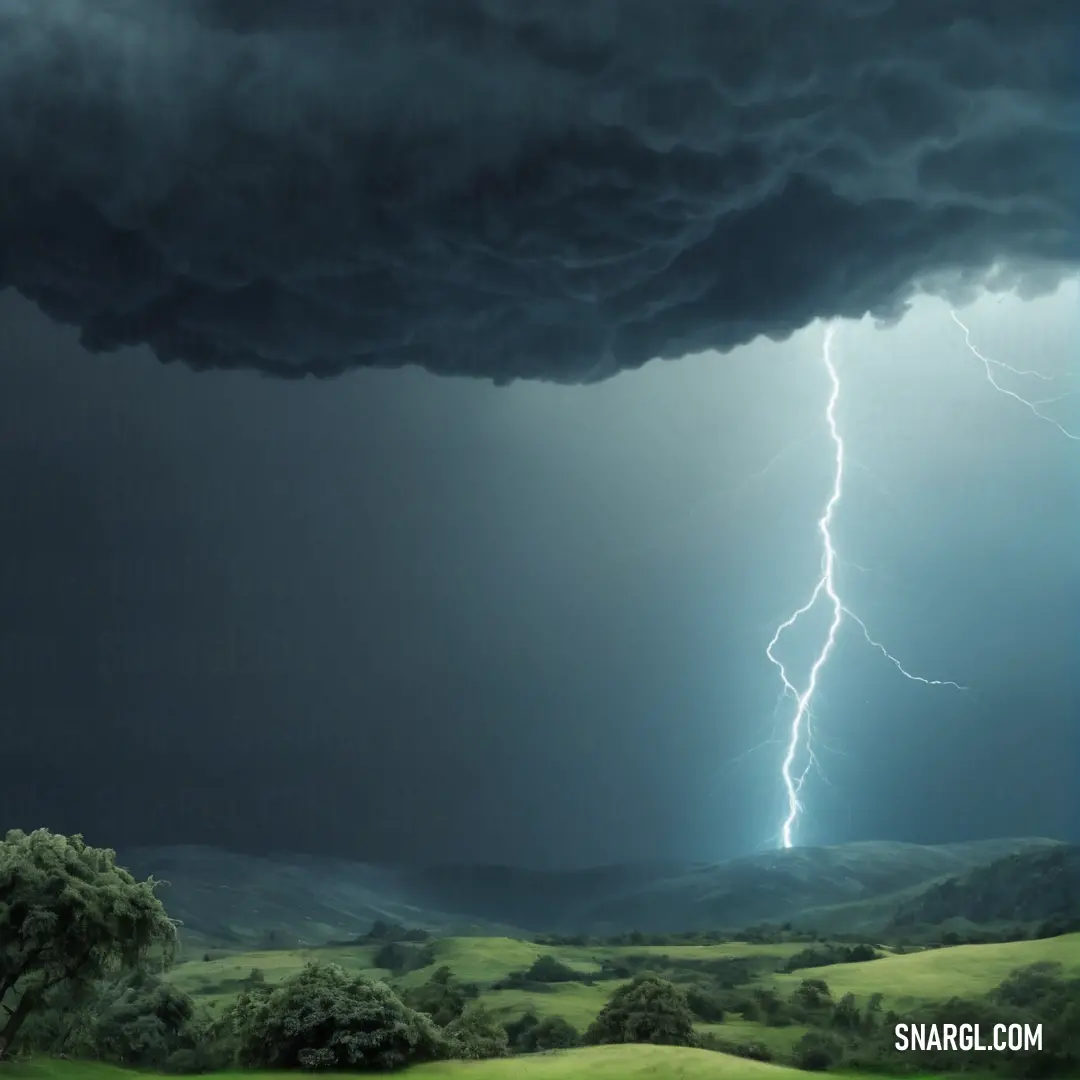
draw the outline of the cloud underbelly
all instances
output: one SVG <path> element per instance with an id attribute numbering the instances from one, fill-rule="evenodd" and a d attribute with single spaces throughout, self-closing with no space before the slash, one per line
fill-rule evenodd
<path id="1" fill-rule="evenodd" d="M 416 364 L 444 374 L 582 382 L 704 349 L 729 350 L 760 335 L 783 337 L 819 318 L 897 315 L 915 289 L 958 290 L 1003 263 L 1014 280 L 1048 283 L 1080 262 L 1080 6 L 1069 0 L 902 0 L 773 0 L 594 0 L 590 3 L 402 0 L 394 4 L 169 0 L 0 0 L 0 285 L 19 290 L 55 319 L 76 325 L 91 350 L 146 344 L 162 359 L 204 368 L 251 368 L 279 375 L 334 374 L 356 367 Z"/>

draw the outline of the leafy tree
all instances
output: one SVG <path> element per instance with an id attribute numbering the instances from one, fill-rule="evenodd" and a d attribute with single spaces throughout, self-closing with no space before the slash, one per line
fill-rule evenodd
<path id="1" fill-rule="evenodd" d="M 477 1003 L 472 1003 L 461 1015 L 446 1026 L 445 1035 L 449 1042 L 449 1053 L 451 1057 L 469 1060 L 479 1060 L 506 1056 L 509 1051 L 508 1032 L 492 1013 Z"/>
<path id="2" fill-rule="evenodd" d="M 856 1031 L 863 1025 L 863 1019 L 859 1011 L 854 995 L 846 992 L 836 1004 L 832 1017 L 832 1023 L 835 1028 L 852 1031 Z"/>
<path id="3" fill-rule="evenodd" d="M 794 1063 L 798 1068 L 809 1071 L 820 1071 L 828 1069 L 839 1062 L 842 1056 L 842 1046 L 835 1038 L 823 1032 L 813 1031 L 806 1033 L 794 1046 Z"/>
<path id="4" fill-rule="evenodd" d="M 539 1025 L 539 1019 L 532 1010 L 528 1010 L 525 1014 L 505 1025 L 510 1046 L 517 1052 L 531 1052 L 534 1047 L 530 1044 L 531 1032 Z"/>
<path id="5" fill-rule="evenodd" d="M 651 973 L 639 975 L 616 991 L 586 1032 L 585 1041 L 591 1044 L 624 1043 L 647 1043 L 690 1046 L 697 1045 L 692 1014 L 684 991 L 669 981 Z"/>
<path id="6" fill-rule="evenodd" d="M 422 945 L 408 944 L 398 941 L 384 943 L 377 951 L 373 959 L 374 966 L 399 975 L 428 966 L 436 960 L 433 947 L 429 944 Z"/>
<path id="7" fill-rule="evenodd" d="M 430 1017 L 406 1006 L 388 985 L 349 975 L 337 965 L 314 962 L 273 988 L 257 988 L 242 994 L 228 1012 L 227 1024 L 235 1038 L 237 1065 L 258 1068 L 324 1068 L 385 1071 L 447 1056 L 447 1042 Z"/>
<path id="8" fill-rule="evenodd" d="M 528 1051 L 534 1052 L 575 1047 L 580 1043 L 581 1039 L 577 1029 L 561 1016 L 551 1016 L 545 1018 L 529 1030 L 526 1041 Z"/>
<path id="9" fill-rule="evenodd" d="M 444 1027 L 462 1015 L 470 1001 L 478 997 L 479 989 L 474 985 L 457 981 L 448 965 L 443 965 L 435 971 L 427 981 L 419 986 L 407 988 L 402 995 L 403 1002 L 416 1011 L 428 1014 L 438 1026 Z"/>
<path id="10" fill-rule="evenodd" d="M 582 978 L 581 973 L 568 966 L 552 955 L 545 954 L 538 957 L 526 972 L 526 978 L 531 981 L 549 983 L 576 981 Z"/>
<path id="11" fill-rule="evenodd" d="M 155 974 L 137 969 L 110 980 L 103 980 L 86 987 L 57 986 L 22 1029 L 20 1044 L 49 1053 L 102 1061 L 135 1068 L 161 1068 L 176 1051 L 193 1049 L 196 1039 L 194 1026 L 195 1006 L 190 997 Z"/>
<path id="12" fill-rule="evenodd" d="M 394 921 L 375 920 L 368 932 L 358 940 L 368 942 L 424 942 L 430 940 L 430 933 L 422 929 L 406 927 L 401 923 Z"/>
<path id="13" fill-rule="evenodd" d="M 769 988 L 763 988 L 755 991 L 754 996 L 758 1004 L 765 1023 L 769 1026 L 778 1027 L 789 1025 L 792 1019 L 789 1011 L 777 992 Z"/>
<path id="14" fill-rule="evenodd" d="M 1062 966 L 1060 962 L 1042 961 L 1013 970 L 989 995 L 992 1000 L 1001 1004 L 1024 1008 L 1037 1007 L 1040 1015 L 1054 1016 L 1060 1014 L 1069 1003 L 1071 997 L 1080 997 L 1076 994 L 1077 984 L 1066 981 L 1062 975 Z"/>
<path id="15" fill-rule="evenodd" d="M 5 1017 L 0 1018 L 0 1058 L 8 1052 L 26 1019 L 44 1005 L 50 992 L 63 985 L 73 992 L 124 968 L 136 968 L 157 950 L 163 964 L 172 959 L 176 938 L 175 927 L 155 894 L 153 880 L 140 882 L 117 864 L 114 850 L 89 847 L 79 835 L 67 837 L 41 829 L 28 833 L 12 829 L 0 843 L 0 1003 Z"/>
<path id="16" fill-rule="evenodd" d="M 813 979 L 803 979 L 792 995 L 793 1001 L 803 1008 L 812 1011 L 824 1008 L 831 1004 L 830 990 L 824 980 L 812 978 Z"/>
<path id="17" fill-rule="evenodd" d="M 697 1018 L 703 1021 L 714 1023 L 722 1022 L 724 1018 L 724 1006 L 722 1001 L 717 995 L 699 987 L 688 987 L 686 993 L 689 1006 L 691 1010 Z"/>

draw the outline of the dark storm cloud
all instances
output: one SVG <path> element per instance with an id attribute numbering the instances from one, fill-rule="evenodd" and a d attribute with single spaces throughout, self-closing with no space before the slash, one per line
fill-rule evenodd
<path id="1" fill-rule="evenodd" d="M 1043 280 L 1080 261 L 1080 5 L 1071 0 L 547 0 L 522 4 L 508 0 L 291 0 L 0 0 L 0 282 L 33 299 L 54 318 L 77 325 L 93 351 L 146 342 L 161 359 L 294 375 L 416 363 L 439 372 L 586 382 L 651 359 L 786 335 L 817 318 L 896 315 L 913 289 L 979 278 L 996 259 Z"/>

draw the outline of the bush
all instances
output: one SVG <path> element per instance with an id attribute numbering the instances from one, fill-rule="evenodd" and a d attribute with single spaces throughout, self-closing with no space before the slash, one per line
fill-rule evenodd
<path id="1" fill-rule="evenodd" d="M 1071 997 L 1076 996 L 1076 982 L 1071 983 L 1062 978 L 1062 965 L 1057 962 L 1039 962 L 1012 971 L 989 995 L 991 1000 L 1000 1004 L 1025 1009 L 1037 1006 L 1041 1016 L 1058 1016 L 1069 1003 Z"/>
<path id="2" fill-rule="evenodd" d="M 760 989 L 753 992 L 765 1025 L 773 1027 L 781 1027 L 790 1025 L 793 1018 L 789 1009 L 773 989 Z"/>
<path id="3" fill-rule="evenodd" d="M 698 987 L 689 987 L 686 992 L 688 1005 L 695 1016 L 702 1021 L 714 1023 L 722 1022 L 724 1018 L 724 1009 L 721 1001 L 716 995 Z"/>
<path id="4" fill-rule="evenodd" d="M 137 970 L 115 979 L 100 981 L 76 993 L 62 987 L 47 998 L 45 1006 L 24 1028 L 23 1045 L 33 1050 L 143 1069 L 160 1068 L 174 1053 L 193 1049 L 196 1043 L 194 1002 L 187 994 L 151 973 Z"/>
<path id="5" fill-rule="evenodd" d="M 586 1032 L 585 1041 L 590 1044 L 639 1043 L 691 1046 L 699 1045 L 693 1029 L 693 1017 L 685 993 L 669 981 L 652 974 L 641 974 L 616 991 Z"/>
<path id="6" fill-rule="evenodd" d="M 529 1010 L 519 1018 L 510 1022 L 505 1025 L 510 1047 L 516 1052 L 530 1052 L 533 1048 L 529 1042 L 531 1032 L 539 1023 L 539 1019 L 533 1011 Z"/>
<path id="7" fill-rule="evenodd" d="M 402 995 L 403 1002 L 416 1011 L 428 1014 L 438 1026 L 444 1027 L 462 1015 L 469 1003 L 479 995 L 479 989 L 475 985 L 460 982 L 454 977 L 450 968 L 444 965 L 435 971 L 425 983 L 405 990 Z"/>
<path id="8" fill-rule="evenodd" d="M 793 1060 L 796 1067 L 809 1071 L 823 1071 L 839 1063 L 842 1057 L 842 1046 L 836 1039 L 822 1032 L 812 1031 L 804 1035 L 794 1046 Z"/>
<path id="9" fill-rule="evenodd" d="M 811 979 L 803 979 L 792 995 L 792 1002 L 804 1009 L 812 1012 L 826 1008 L 831 1005 L 831 997 L 829 989 L 824 980 L 813 978 Z"/>
<path id="10" fill-rule="evenodd" d="M 789 973 L 815 967 L 829 966 L 834 964 L 864 962 L 881 958 L 881 954 L 868 944 L 860 943 L 852 946 L 838 945 L 828 945 L 802 950 L 790 958 L 781 969 Z"/>
<path id="11" fill-rule="evenodd" d="M 717 1035 L 710 1033 L 702 1037 L 700 1041 L 703 1047 L 722 1053 L 747 1059 L 764 1062 L 770 1062 L 774 1061 L 774 1055 L 767 1047 L 760 1043 L 754 1042 L 743 1043 L 729 1040 Z"/>
<path id="12" fill-rule="evenodd" d="M 490 1012 L 475 1002 L 467 1008 L 462 1015 L 448 1024 L 443 1032 L 449 1043 L 449 1053 L 451 1057 L 468 1060 L 479 1060 L 507 1056 L 509 1048 L 508 1031 Z"/>
<path id="13" fill-rule="evenodd" d="M 357 940 L 370 943 L 385 942 L 425 942 L 429 940 L 431 935 L 423 929 L 406 927 L 398 922 L 392 921 L 376 920 L 368 932 Z"/>
<path id="14" fill-rule="evenodd" d="M 429 944 L 420 945 L 408 944 L 398 941 L 392 941 L 384 944 L 378 949 L 373 959 L 373 966 L 400 975 L 429 966 L 436 960 L 433 946 Z"/>
<path id="15" fill-rule="evenodd" d="M 243 994 L 227 1013 L 226 1023 L 235 1037 L 237 1065 L 254 1068 L 324 1068 L 383 1071 L 448 1056 L 447 1040 L 429 1017 L 406 1006 L 386 984 L 349 975 L 337 965 L 312 963 L 273 989 L 257 988 Z"/>
<path id="16" fill-rule="evenodd" d="M 529 1036 L 532 1051 L 542 1051 L 569 1048 L 579 1045 L 581 1038 L 576 1028 L 560 1016 L 552 1016 L 544 1019 L 531 1029 Z"/>
<path id="17" fill-rule="evenodd" d="M 531 981 L 545 983 L 555 983 L 577 981 L 582 978 L 582 974 L 560 961 L 556 957 L 545 954 L 537 958 L 524 975 Z"/>
<path id="18" fill-rule="evenodd" d="M 835 1006 L 832 1017 L 832 1024 L 834 1028 L 855 1032 L 863 1026 L 863 1019 L 858 1009 L 854 995 L 850 993 L 846 993 Z"/>

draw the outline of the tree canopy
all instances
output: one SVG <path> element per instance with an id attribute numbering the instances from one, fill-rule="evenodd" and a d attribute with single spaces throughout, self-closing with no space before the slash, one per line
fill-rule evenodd
<path id="1" fill-rule="evenodd" d="M 21 1026 L 54 987 L 83 985 L 124 968 L 134 968 L 155 951 L 166 964 L 173 956 L 177 931 L 156 894 L 153 880 L 139 881 L 117 864 L 114 850 L 87 845 L 81 835 L 66 836 L 41 829 L 28 833 L 12 829 L 0 843 L 0 1058 L 6 1054 Z"/>
<path id="2" fill-rule="evenodd" d="M 585 1041 L 592 1044 L 613 1043 L 646 1043 L 693 1046 L 698 1043 L 694 1030 L 694 1018 L 684 991 L 667 980 L 651 973 L 644 973 L 617 989 L 586 1032 Z"/>

